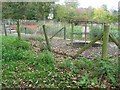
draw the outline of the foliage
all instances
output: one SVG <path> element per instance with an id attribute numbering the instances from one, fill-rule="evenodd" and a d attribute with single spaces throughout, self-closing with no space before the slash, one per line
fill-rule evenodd
<path id="1" fill-rule="evenodd" d="M 3 42 L 2 48 L 3 48 L 2 52 L 3 56 L 3 78 L 2 83 L 3 87 L 17 87 L 23 83 L 24 83 L 24 86 L 28 87 L 32 87 L 29 85 L 33 84 L 37 86 L 35 87 L 39 87 L 40 84 L 39 83 L 45 84 L 46 81 L 44 79 L 47 77 L 45 76 L 51 77 L 54 72 L 54 65 L 53 67 L 54 59 L 52 53 L 51 53 L 48 51 L 44 51 L 40 54 L 38 54 L 38 55 L 33 52 L 28 48 L 26 47 L 26 43 L 29 44 L 25 41 L 20 41 L 14 45 L 13 41 L 14 42 L 16 42 L 16 37 L 10 36 L 4 37 L 4 36 L 2 37 L 4 41 Z M 20 48 L 18 49 L 16 48 L 18 47 Z M 18 46 L 19 44 L 21 45 L 19 46 Z M 22 43 L 22 46 L 21 44 Z M 16 46 L 17 45 L 17 47 Z"/>
<path id="2" fill-rule="evenodd" d="M 94 9 L 94 15 L 93 20 L 100 22 L 104 22 L 109 23 L 117 21 L 114 19 L 118 16 L 113 15 L 108 11 L 103 8 L 104 7 L 99 7 L 101 8 Z"/>
<path id="3" fill-rule="evenodd" d="M 81 79 L 80 77 L 78 82 L 76 82 L 76 85 L 83 87 L 98 86 L 100 81 L 100 78 L 104 71 L 105 70 L 106 72 L 106 76 L 105 74 L 103 78 L 106 77 L 105 79 L 113 85 L 116 85 L 117 84 L 116 77 L 118 69 L 117 65 L 116 67 L 117 59 L 116 61 L 108 60 L 100 60 L 98 59 L 94 61 L 89 60 L 84 58 L 80 58 L 79 60 L 75 60 L 73 61 L 72 59 L 68 59 L 68 58 L 64 60 L 63 63 L 59 64 L 58 65 L 59 69 L 64 69 L 66 73 L 67 72 L 72 72 L 70 73 L 74 75 L 75 74 L 81 75 Z M 102 83 L 104 81 L 103 79 Z M 103 86 L 103 83 L 102 84 Z"/>
<path id="4" fill-rule="evenodd" d="M 118 37 L 119 32 L 118 31 L 118 27 L 112 26 L 112 24 L 110 28 L 110 32 L 114 37 L 118 38 L 119 36 Z"/>
<path id="5" fill-rule="evenodd" d="M 16 41 L 16 37 L 12 37 L 8 36 L 9 37 L 3 37 L 4 41 L 3 41 L 3 59 L 3 78 L 2 83 L 3 87 L 16 87 L 20 86 L 25 87 L 35 87 L 54 88 L 59 87 L 63 88 L 68 87 L 76 88 L 81 87 L 94 87 L 98 86 L 99 79 L 103 71 L 105 70 L 107 74 L 106 80 L 108 81 L 105 83 L 109 83 L 109 81 L 112 85 L 116 85 L 116 80 L 117 64 L 116 66 L 117 61 L 113 60 L 109 59 L 111 60 L 102 61 L 104 60 L 89 60 L 85 58 L 81 58 L 73 60 L 71 58 L 67 58 L 62 61 L 61 63 L 55 59 L 53 53 L 52 53 L 48 51 L 43 51 L 42 53 L 38 54 L 36 54 L 29 49 L 30 48 L 27 49 L 23 48 L 24 44 L 23 43 L 21 47 L 20 45 L 18 50 L 16 47 L 17 46 L 12 43 Z M 9 47 L 6 51 L 4 48 Z M 20 41 L 19 44 L 24 42 Z M 15 48 L 13 48 L 14 45 Z M 102 86 L 104 84 L 103 82 Z"/>
<path id="6" fill-rule="evenodd" d="M 29 50 L 30 48 L 30 44 L 28 42 L 21 40 L 19 40 L 15 37 L 11 37 L 13 36 L 9 37 L 11 36 L 4 37 L 3 35 L 2 40 L 3 38 L 2 47 L 2 59 L 7 61 L 12 60 L 20 60 L 26 57 L 26 55 L 25 57 L 26 51 L 24 50 Z"/>
<path id="7" fill-rule="evenodd" d="M 96 25 L 97 26 L 92 26 L 90 29 L 90 38 L 93 40 L 96 36 L 100 35 L 103 31 L 103 27 Z"/>
<path id="8" fill-rule="evenodd" d="M 40 54 L 39 58 L 41 61 L 41 63 L 44 63 L 45 65 L 49 64 L 47 65 L 53 64 L 54 60 L 52 53 L 48 51 L 42 51 L 44 52 Z"/>
<path id="9" fill-rule="evenodd" d="M 76 15 L 76 12 L 75 8 L 74 8 L 70 6 L 61 5 L 57 5 L 56 8 L 55 12 L 56 10 L 55 18 L 56 16 L 56 20 L 61 21 L 65 21 L 69 22 L 69 21 L 74 19 Z"/>
<path id="10" fill-rule="evenodd" d="M 110 82 L 112 82 L 113 85 L 115 85 L 117 83 L 117 80 L 116 80 L 116 74 L 118 70 L 118 67 L 115 66 L 115 63 L 117 63 L 116 61 L 114 64 L 111 64 L 111 61 L 108 62 L 106 62 L 106 60 L 103 60 L 99 62 L 103 66 L 100 68 L 99 73 L 100 74 L 105 71 L 106 74 Z M 110 64 L 111 64 L 111 65 Z M 114 67 L 114 68 L 113 68 Z"/>
<path id="11" fill-rule="evenodd" d="M 21 2 L 3 2 L 2 9 L 3 7 L 3 13 L 2 11 L 3 15 L 2 13 L 3 18 L 8 19 L 8 18 L 17 19 L 30 19 L 43 20 L 47 19 L 47 18 L 51 12 L 52 13 L 54 14 L 54 19 L 60 21 L 65 21 L 69 22 L 71 20 L 93 20 L 101 22 L 109 22 L 107 23 L 117 22 L 118 18 L 117 13 L 119 12 L 115 10 L 114 9 L 110 11 L 107 10 L 107 6 L 105 5 L 103 5 L 99 8 L 95 9 L 90 6 L 91 7 L 85 8 L 79 8 L 78 5 L 78 1 L 72 2 L 73 3 L 69 2 L 67 2 L 66 0 L 65 5 L 54 4 L 56 3 L 52 2 L 23 2 L 25 3 Z"/>
<path id="12" fill-rule="evenodd" d="M 53 2 L 37 2 L 39 3 L 34 2 L 30 3 L 32 2 L 4 2 L 3 5 L 2 9 L 3 7 L 3 16 L 2 14 L 3 18 L 8 19 L 8 18 L 17 19 L 35 19 L 37 20 L 42 19 L 42 21 L 45 16 L 46 20 L 48 15 L 49 15 L 50 11 L 51 7 L 52 9 L 51 4 L 52 6 Z"/>
<path id="13" fill-rule="evenodd" d="M 23 3 L 23 2 L 5 2 L 3 3 L 3 8 L 4 10 L 3 10 L 3 18 L 12 18 L 12 19 L 23 19 L 25 14 L 26 5 L 27 3 Z M 8 10 L 10 10 L 8 11 Z M 10 12 L 9 12 L 10 11 Z M 10 14 L 9 13 L 10 13 Z M 9 15 L 8 15 L 9 14 Z"/>

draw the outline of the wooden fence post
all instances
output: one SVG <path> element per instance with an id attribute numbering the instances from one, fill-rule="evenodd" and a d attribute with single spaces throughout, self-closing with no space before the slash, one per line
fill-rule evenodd
<path id="1" fill-rule="evenodd" d="M 66 27 L 64 25 L 64 41 L 66 38 Z"/>
<path id="2" fill-rule="evenodd" d="M 87 35 L 86 37 L 87 30 L 87 23 L 85 23 L 85 46 L 86 44 Z"/>
<path id="3" fill-rule="evenodd" d="M 103 38 L 102 53 L 102 59 L 105 59 L 103 60 L 107 59 L 107 50 L 109 39 L 109 26 L 105 24 L 104 25 Z"/>
<path id="4" fill-rule="evenodd" d="M 7 33 L 5 25 L 5 19 L 3 23 L 4 29 L 5 36 L 7 36 Z"/>
<path id="5" fill-rule="evenodd" d="M 47 48 L 50 52 L 51 50 L 51 48 L 49 42 L 46 31 L 45 26 L 46 25 L 43 25 L 43 29 L 46 42 L 47 46 Z"/>
<path id="6" fill-rule="evenodd" d="M 27 31 L 25 26 L 24 31 L 25 29 L 25 34 L 27 34 Z"/>
<path id="7" fill-rule="evenodd" d="M 19 20 L 17 20 L 17 28 L 18 38 L 20 41 L 21 37 L 21 36 L 19 28 L 20 27 Z"/>
<path id="8" fill-rule="evenodd" d="M 71 46 L 73 46 L 73 34 L 74 24 L 72 22 L 71 29 Z"/>

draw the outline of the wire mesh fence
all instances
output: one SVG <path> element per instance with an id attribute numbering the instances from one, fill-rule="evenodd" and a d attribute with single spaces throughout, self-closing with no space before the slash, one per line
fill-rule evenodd
<path id="1" fill-rule="evenodd" d="M 44 23 L 43 21 L 29 20 L 20 20 L 20 31 L 22 36 L 24 37 L 31 36 L 31 37 L 34 36 L 32 37 L 37 36 L 35 37 L 40 36 L 44 36 L 43 30 L 42 26 Z M 45 24 L 45 26 L 48 37 L 51 37 L 57 32 L 64 27 L 66 27 L 66 38 L 70 39 L 71 37 L 71 24 L 69 23 L 64 23 L 51 20 L 52 21 L 48 20 L 50 21 L 46 21 Z M 100 34 L 102 33 L 103 29 L 104 28 L 100 25 L 95 25 L 91 27 L 91 25 L 88 25 L 87 30 L 87 40 L 90 41 Z M 74 26 L 74 33 L 77 33 L 73 35 L 73 38 L 79 40 L 85 40 L 85 26 L 83 25 L 78 25 Z M 2 24 L 5 24 L 5 28 L 8 35 L 17 35 L 16 28 L 16 22 L 12 20 L 4 20 L 6 21 Z M 115 27 L 115 25 L 111 25 L 110 28 L 110 33 L 111 33 L 118 39 L 119 39 L 118 34 L 118 27 Z M 61 30 L 60 32 L 55 35 L 55 37 L 63 38 L 64 36 L 64 30 Z M 2 29 L 2 34 L 4 34 L 4 30 L 3 30 Z M 3 28 L 4 29 L 4 26 Z"/>

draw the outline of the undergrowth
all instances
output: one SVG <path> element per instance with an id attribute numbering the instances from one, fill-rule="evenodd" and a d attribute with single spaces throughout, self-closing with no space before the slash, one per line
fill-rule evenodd
<path id="1" fill-rule="evenodd" d="M 33 52 L 29 43 L 29 42 L 22 40 L 18 41 L 17 37 L 10 36 L 4 37 L 3 35 L 2 40 L 2 59 L 3 63 L 2 65 L 3 71 L 2 78 L 2 86 L 5 87 L 11 88 L 12 87 L 23 87 L 21 88 L 33 87 L 40 88 L 38 87 L 49 88 L 67 88 L 65 87 L 72 88 L 77 88 L 82 87 L 89 88 L 100 87 L 102 88 L 113 87 L 117 86 L 117 77 L 116 79 L 117 73 L 117 62 L 118 61 L 109 59 L 107 60 L 102 60 L 98 59 L 94 60 L 89 60 L 85 58 L 82 58 L 75 60 L 69 58 L 65 58 L 62 62 L 60 62 L 54 58 L 54 54 L 46 50 L 45 50 L 41 53 L 37 54 L 34 52 Z"/>

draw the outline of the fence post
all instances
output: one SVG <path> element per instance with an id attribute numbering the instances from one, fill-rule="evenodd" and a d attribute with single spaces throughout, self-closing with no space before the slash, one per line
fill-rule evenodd
<path id="1" fill-rule="evenodd" d="M 25 34 L 27 34 L 27 31 L 25 26 L 24 31 L 25 29 Z"/>
<path id="2" fill-rule="evenodd" d="M 51 48 L 49 42 L 46 31 L 45 26 L 46 25 L 43 25 L 43 29 L 46 42 L 48 50 L 51 51 Z"/>
<path id="3" fill-rule="evenodd" d="M 86 44 L 87 35 L 86 37 L 87 30 L 87 23 L 85 23 L 85 46 Z"/>
<path id="4" fill-rule="evenodd" d="M 64 25 L 64 41 L 66 38 L 66 27 Z"/>
<path id="5" fill-rule="evenodd" d="M 3 23 L 4 29 L 5 36 L 7 36 L 7 32 L 5 26 L 5 19 Z"/>
<path id="6" fill-rule="evenodd" d="M 22 39 L 21 38 L 19 27 L 20 27 L 19 20 L 17 20 L 17 27 L 18 39 Z"/>
<path id="7" fill-rule="evenodd" d="M 71 46 L 73 46 L 73 34 L 74 24 L 72 22 L 71 29 Z"/>
<path id="8" fill-rule="evenodd" d="M 105 24 L 104 25 L 103 38 L 102 53 L 102 59 L 105 59 L 103 60 L 107 59 L 107 50 L 109 39 L 109 26 Z"/>

